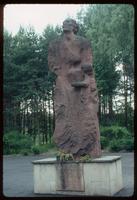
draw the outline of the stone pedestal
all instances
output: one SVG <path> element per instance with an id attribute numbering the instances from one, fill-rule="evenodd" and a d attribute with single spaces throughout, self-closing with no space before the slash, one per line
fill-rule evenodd
<path id="1" fill-rule="evenodd" d="M 120 156 L 106 156 L 94 159 L 88 162 L 73 161 L 61 162 L 57 161 L 56 158 L 45 159 L 33 161 L 34 171 L 34 193 L 45 194 L 60 194 L 75 195 L 108 196 L 112 196 L 123 188 L 123 186 L 121 160 Z"/>

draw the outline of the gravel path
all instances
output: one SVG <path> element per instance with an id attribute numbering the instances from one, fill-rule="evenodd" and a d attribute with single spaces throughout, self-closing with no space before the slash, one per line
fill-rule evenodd
<path id="1" fill-rule="evenodd" d="M 54 155 L 39 155 L 37 156 L 4 156 L 3 163 L 3 192 L 4 196 L 11 197 L 27 197 L 50 196 L 54 196 L 52 195 L 37 195 L 33 193 L 33 167 L 31 162 L 38 159 L 42 159 L 46 157 L 52 156 Z M 132 153 L 107 153 L 103 155 L 121 155 L 122 157 L 122 163 L 123 177 L 124 187 L 121 191 L 114 195 L 117 196 L 131 196 L 133 195 L 134 187 L 134 154 Z"/>

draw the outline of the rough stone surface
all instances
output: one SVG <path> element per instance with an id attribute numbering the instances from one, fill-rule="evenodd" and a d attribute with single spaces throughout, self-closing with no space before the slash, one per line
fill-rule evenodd
<path id="1" fill-rule="evenodd" d="M 98 119 L 97 115 L 98 109 L 98 97 L 95 79 L 94 72 L 92 65 L 92 53 L 90 43 L 84 38 L 76 35 L 77 30 L 78 26 L 74 20 L 66 20 L 63 25 L 64 34 L 59 38 L 51 42 L 49 48 L 48 61 L 50 70 L 57 75 L 55 88 L 54 92 L 55 112 L 55 123 L 54 140 L 58 147 L 62 150 L 67 153 L 72 153 L 74 156 L 74 158 L 79 158 L 79 156 L 87 154 L 91 155 L 93 157 L 99 157 L 101 153 L 100 146 L 100 137 Z"/>

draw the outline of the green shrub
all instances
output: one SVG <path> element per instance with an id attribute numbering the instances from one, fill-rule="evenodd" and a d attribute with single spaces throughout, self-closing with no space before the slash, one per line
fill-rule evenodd
<path id="1" fill-rule="evenodd" d="M 32 147 L 32 152 L 35 154 L 44 153 L 48 152 L 50 149 L 56 148 L 55 144 L 53 143 L 48 143 L 46 144 L 36 145 Z M 37 153 L 38 151 L 40 153 Z M 36 152 L 36 153 L 35 153 L 35 152 Z"/>
<path id="2" fill-rule="evenodd" d="M 21 151 L 21 154 L 25 156 L 27 156 L 29 153 L 27 149 L 25 149 Z"/>
<path id="3" fill-rule="evenodd" d="M 123 138 L 119 140 L 113 139 L 114 140 L 110 141 L 109 148 L 111 151 L 117 151 L 115 152 L 122 150 L 132 151 L 134 148 L 134 142 L 133 138 Z"/>
<path id="4" fill-rule="evenodd" d="M 41 153 L 40 152 L 39 146 L 33 146 L 32 148 L 32 152 L 36 155 Z"/>
<path id="5" fill-rule="evenodd" d="M 46 150 L 48 151 L 48 150 L 56 147 L 55 143 L 51 142 L 53 143 L 48 143 L 44 145 Z"/>
<path id="6" fill-rule="evenodd" d="M 110 140 L 109 146 L 109 150 L 112 151 L 118 152 L 119 151 L 123 149 L 121 142 L 119 140 L 115 140 L 115 139 L 111 141 Z"/>
<path id="7" fill-rule="evenodd" d="M 122 139 L 121 141 L 123 148 L 124 149 L 128 151 L 133 151 L 134 147 L 134 139 L 132 138 L 124 138 L 126 139 Z"/>
<path id="8" fill-rule="evenodd" d="M 124 137 L 126 137 L 126 138 L 131 136 L 131 135 L 125 127 L 113 126 L 109 126 L 111 127 L 100 127 L 101 136 L 107 137 L 107 138 L 111 140 L 114 139 L 120 139 Z"/>
<path id="9" fill-rule="evenodd" d="M 14 131 L 10 131 L 12 132 L 5 133 L 3 137 L 4 151 L 4 153 L 9 154 L 13 154 L 22 153 L 20 152 L 24 149 L 30 150 L 32 145 L 32 140 L 30 136 L 21 134 L 20 132 Z"/>
<path id="10" fill-rule="evenodd" d="M 103 136 L 100 137 L 101 148 L 104 149 L 108 147 L 109 143 L 109 142 L 108 138 L 107 138 Z"/>
<path id="11" fill-rule="evenodd" d="M 100 128 L 101 136 L 101 145 L 102 149 L 108 148 L 110 151 L 114 151 L 119 152 L 117 151 L 123 150 L 132 151 L 134 147 L 134 141 L 133 143 L 134 139 L 133 140 L 132 136 L 129 132 L 125 127 L 113 126 L 109 126 L 111 127 L 102 127 Z"/>

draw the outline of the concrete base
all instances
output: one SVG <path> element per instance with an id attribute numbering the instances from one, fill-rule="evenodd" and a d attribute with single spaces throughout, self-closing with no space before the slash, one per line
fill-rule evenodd
<path id="1" fill-rule="evenodd" d="M 112 196 L 123 188 L 123 186 L 121 160 L 120 156 L 104 156 L 104 157 L 93 159 L 92 161 L 88 162 L 71 161 L 63 162 L 62 163 L 56 160 L 56 158 L 45 159 L 33 161 L 34 169 L 34 193 L 44 194 L 59 194 L 76 195 L 80 195 L 103 196 Z"/>

